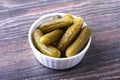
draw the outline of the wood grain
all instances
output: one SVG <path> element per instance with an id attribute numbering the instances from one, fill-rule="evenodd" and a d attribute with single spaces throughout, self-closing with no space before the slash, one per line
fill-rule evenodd
<path id="1" fill-rule="evenodd" d="M 1 0 L 0 3 L 0 80 L 19 80 L 23 79 L 30 80 L 120 80 L 120 0 Z M 28 41 L 28 31 L 32 23 L 41 16 L 49 13 L 55 12 L 71 13 L 72 15 L 82 16 L 87 24 L 90 25 L 93 30 L 93 34 L 91 46 L 90 47 L 84 58 L 79 64 L 72 68 L 65 70 L 55 70 L 49 69 L 42 65 L 36 60 L 30 47 Z"/>

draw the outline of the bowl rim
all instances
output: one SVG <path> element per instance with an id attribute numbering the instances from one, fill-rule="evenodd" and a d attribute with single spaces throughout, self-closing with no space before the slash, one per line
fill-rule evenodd
<path id="1" fill-rule="evenodd" d="M 82 55 L 82 53 L 83 53 L 89 48 L 92 38 L 92 36 L 90 36 L 89 40 L 85 47 L 84 47 L 82 51 L 81 51 L 77 54 L 73 56 L 64 58 L 57 58 L 49 56 L 46 55 L 38 50 L 34 45 L 33 41 L 32 40 L 32 36 L 34 29 L 35 25 L 41 21 L 43 19 L 47 17 L 57 15 L 63 16 L 67 13 L 48 13 L 50 14 L 46 14 L 40 17 L 36 20 L 34 21 L 29 30 L 28 35 L 29 44 L 31 48 L 32 49 L 34 54 L 35 54 L 34 50 L 38 52 L 35 53 L 39 53 L 41 55 L 50 59 L 59 60 L 66 60 L 74 58 L 78 56 Z M 83 27 L 87 25 L 85 22 L 84 23 Z M 75 17 L 77 16 L 72 15 Z"/>

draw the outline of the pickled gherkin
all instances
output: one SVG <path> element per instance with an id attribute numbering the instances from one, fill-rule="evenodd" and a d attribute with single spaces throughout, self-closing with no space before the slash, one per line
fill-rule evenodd
<path id="1" fill-rule="evenodd" d="M 57 46 L 58 50 L 59 49 L 63 54 L 67 48 L 75 39 L 79 33 L 82 28 L 83 23 L 83 19 L 81 17 L 77 17 L 73 19 L 73 25 L 70 26 L 65 33 L 59 42 Z"/>
<path id="2" fill-rule="evenodd" d="M 42 31 L 38 29 L 36 29 L 33 34 L 33 40 L 34 44 L 38 50 L 39 50 L 43 53 L 48 56 L 55 57 L 57 58 L 60 57 L 61 53 L 58 49 L 50 45 L 47 45 L 40 43 L 40 39 L 43 35 Z"/>
<path id="3" fill-rule="evenodd" d="M 50 44 L 54 42 L 59 40 L 62 36 L 64 32 L 63 30 L 58 29 L 56 30 L 55 30 L 44 35 L 40 38 L 40 42 L 47 45 L 48 44 Z"/>
<path id="4" fill-rule="evenodd" d="M 46 32 L 44 33 L 50 32 L 57 29 L 65 27 L 69 27 L 73 22 L 73 18 L 71 14 L 67 14 L 62 18 L 60 18 L 52 20 L 46 22 L 41 24 L 39 28 L 44 32 Z"/>
<path id="5" fill-rule="evenodd" d="M 90 27 L 86 26 L 87 27 L 84 27 L 75 41 L 67 48 L 66 52 L 66 56 L 69 57 L 73 56 L 80 52 L 85 46 L 85 45 L 88 41 L 92 32 Z"/>

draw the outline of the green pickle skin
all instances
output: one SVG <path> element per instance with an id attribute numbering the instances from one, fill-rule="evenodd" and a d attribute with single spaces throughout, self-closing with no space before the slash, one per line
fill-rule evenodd
<path id="1" fill-rule="evenodd" d="M 58 43 L 57 48 L 63 53 L 64 53 L 66 49 L 70 46 L 70 43 L 71 45 L 79 33 L 82 28 L 83 23 L 83 19 L 80 17 L 78 17 L 73 19 L 73 24 L 67 29 L 65 33 L 61 39 Z"/>
<path id="2" fill-rule="evenodd" d="M 58 29 L 56 30 L 55 30 L 44 35 L 40 38 L 40 42 L 47 45 L 49 44 L 53 44 L 52 43 L 59 40 L 62 36 L 64 32 L 63 30 Z"/>
<path id="3" fill-rule="evenodd" d="M 34 44 L 38 50 L 39 50 L 46 55 L 49 56 L 53 57 L 58 58 L 60 57 L 61 53 L 58 49 L 50 45 L 47 45 L 40 43 L 40 39 L 43 35 L 43 33 L 40 29 L 36 29 L 33 33 L 33 40 Z"/>
<path id="4" fill-rule="evenodd" d="M 66 57 L 70 57 L 76 55 L 78 53 L 84 48 L 90 37 L 92 32 L 91 28 L 87 26 L 85 26 L 82 30 L 77 38 L 67 49 L 65 55 L 66 53 Z"/>
<path id="5" fill-rule="evenodd" d="M 67 27 L 71 25 L 73 21 L 73 18 L 71 14 L 67 14 L 62 18 L 60 18 L 52 20 L 46 22 L 41 24 L 39 28 L 45 33 L 50 32 L 57 29 Z"/>

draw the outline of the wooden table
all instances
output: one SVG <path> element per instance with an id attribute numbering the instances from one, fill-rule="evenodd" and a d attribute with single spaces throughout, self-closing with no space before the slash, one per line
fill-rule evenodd
<path id="1" fill-rule="evenodd" d="M 39 80 L 115 80 L 120 80 L 120 0 L 0 0 L 0 80 L 23 80 L 21 79 L 32 80 L 36 79 Z M 87 24 L 90 25 L 93 30 L 93 36 L 91 45 L 83 60 L 77 65 L 75 67 L 65 70 L 53 70 L 46 67 L 39 63 L 36 59 L 29 45 L 28 40 L 28 31 L 32 23 L 37 19 L 43 15 L 54 12 L 70 13 L 78 16 L 82 16 Z"/>

